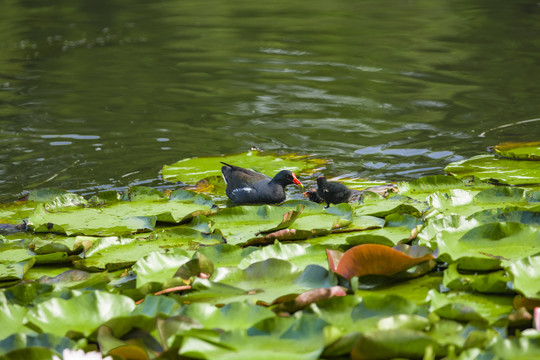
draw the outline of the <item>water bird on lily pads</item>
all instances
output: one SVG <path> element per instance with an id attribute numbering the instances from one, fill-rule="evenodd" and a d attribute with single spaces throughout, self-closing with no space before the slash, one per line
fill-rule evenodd
<path id="1" fill-rule="evenodd" d="M 317 178 L 317 195 L 325 201 L 327 205 L 327 209 L 331 204 L 347 203 L 352 194 L 352 190 L 343 184 L 336 182 L 330 182 L 322 175 Z"/>
<path id="2" fill-rule="evenodd" d="M 226 193 L 229 199 L 238 204 L 272 204 L 284 202 L 286 198 L 285 187 L 290 184 L 303 185 L 297 178 L 294 173 L 288 170 L 282 170 L 276 174 L 273 178 L 255 171 L 232 165 L 222 162 L 224 165 L 221 170 L 226 183 Z"/>

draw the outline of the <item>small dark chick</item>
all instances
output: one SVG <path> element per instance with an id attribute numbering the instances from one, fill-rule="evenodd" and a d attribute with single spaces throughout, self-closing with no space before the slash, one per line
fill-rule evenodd
<path id="1" fill-rule="evenodd" d="M 326 208 L 327 208 L 332 204 L 347 203 L 352 193 L 352 191 L 344 185 L 340 183 L 336 182 L 328 182 L 324 176 L 319 176 L 317 179 L 317 183 L 318 187 L 317 191 L 317 195 L 325 201 L 327 205 Z"/>
<path id="2" fill-rule="evenodd" d="M 325 201 L 317 194 L 317 190 L 315 189 L 311 189 L 307 191 L 302 194 L 311 201 L 317 203 L 321 203 Z"/>

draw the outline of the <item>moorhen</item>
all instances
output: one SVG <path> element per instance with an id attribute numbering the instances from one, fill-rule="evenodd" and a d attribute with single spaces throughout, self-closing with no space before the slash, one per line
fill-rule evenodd
<path id="1" fill-rule="evenodd" d="M 296 184 L 302 187 L 302 184 L 296 177 L 294 173 L 288 170 L 283 170 L 279 172 L 272 178 L 258 172 L 221 162 L 225 165 L 221 169 L 222 173 L 226 183 L 226 194 L 232 201 L 238 204 L 273 204 L 283 202 L 286 198 L 285 187 L 290 184 Z"/>
<path id="2" fill-rule="evenodd" d="M 311 201 L 317 203 L 321 203 L 325 201 L 317 194 L 317 190 L 315 189 L 311 189 L 307 191 L 302 194 Z"/>
<path id="3" fill-rule="evenodd" d="M 327 205 L 326 208 L 328 208 L 332 204 L 336 204 L 348 202 L 352 192 L 348 187 L 340 183 L 336 182 L 328 182 L 326 178 L 322 175 L 317 178 L 317 183 L 318 187 L 317 191 L 317 195 L 325 201 Z"/>

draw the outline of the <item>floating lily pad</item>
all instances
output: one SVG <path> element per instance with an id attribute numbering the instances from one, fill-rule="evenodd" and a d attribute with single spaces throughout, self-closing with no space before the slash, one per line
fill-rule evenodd
<path id="1" fill-rule="evenodd" d="M 201 303 L 195 303 L 182 308 L 179 314 L 195 319 L 206 328 L 227 330 L 242 329 L 248 328 L 265 319 L 271 318 L 275 315 L 269 308 L 260 306 L 250 305 L 246 303 L 238 302 L 233 302 L 219 308 L 209 304 Z"/>
<path id="2" fill-rule="evenodd" d="M 435 339 L 431 338 L 428 334 L 417 330 L 407 330 L 373 331 L 361 334 L 356 342 L 351 354 L 351 358 L 355 360 L 406 358 L 421 358 L 425 353 L 427 348 L 430 348 L 433 354 L 440 356 L 445 354 L 444 350 Z"/>
<path id="3" fill-rule="evenodd" d="M 50 359 L 54 356 L 60 357 L 64 349 L 69 349 L 77 347 L 75 341 L 67 338 L 50 334 L 30 334 L 16 333 L 0 341 L 0 353 L 3 359 Z"/>
<path id="4" fill-rule="evenodd" d="M 402 182 L 398 184 L 398 190 L 400 194 L 404 195 L 423 201 L 425 200 L 427 196 L 437 191 L 442 191 L 456 189 L 466 189 L 467 187 L 463 181 L 453 176 L 436 175 L 424 177 L 407 182 Z"/>
<path id="5" fill-rule="evenodd" d="M 187 222 L 199 214 L 208 214 L 212 212 L 213 202 L 207 198 L 185 190 L 179 190 L 170 194 L 170 199 L 164 194 L 154 189 L 143 187 L 132 187 L 127 194 L 128 201 L 117 201 L 103 205 L 99 204 L 92 207 L 84 206 L 84 200 L 71 194 L 64 194 L 44 204 L 40 204 L 29 218 L 29 226 L 36 232 L 52 232 L 70 235 L 96 235 L 100 236 L 117 235 L 124 235 L 137 232 L 150 231 L 154 229 L 156 221 L 175 223 Z"/>
<path id="6" fill-rule="evenodd" d="M 93 245 L 87 250 L 82 260 L 75 262 L 78 268 L 94 271 L 102 271 L 106 269 L 112 271 L 131 266 L 137 261 L 154 251 L 166 252 L 180 248 L 187 248 L 190 243 L 200 243 L 217 244 L 220 240 L 214 238 L 210 235 L 206 235 L 194 230 L 186 228 L 177 228 L 156 233 L 149 237 L 126 238 L 114 237 L 108 237 L 98 238 L 93 241 Z M 85 237 L 79 237 L 77 241 L 83 241 Z"/>
<path id="7" fill-rule="evenodd" d="M 468 159 L 452 163 L 447 166 L 444 171 L 453 175 L 459 178 L 468 177 L 477 177 L 485 181 L 496 184 L 523 185 L 535 184 L 540 186 L 540 168 L 536 162 L 532 161 L 519 161 L 501 158 L 491 155 L 479 155 Z"/>
<path id="8" fill-rule="evenodd" d="M 490 223 L 477 226 L 467 231 L 462 236 L 460 232 L 453 233 L 445 232 L 436 238 L 439 246 L 439 258 L 450 263 L 455 262 L 459 264 L 459 268 L 463 270 L 495 270 L 500 268 L 502 260 L 512 260 L 540 253 L 540 234 L 535 227 L 513 222 L 502 223 Z"/>
<path id="9" fill-rule="evenodd" d="M 3 339 L 11 335 L 20 333 L 29 332 L 28 328 L 24 327 L 23 321 L 28 310 L 24 307 L 20 306 L 16 304 L 10 304 L 3 293 L 0 293 L 0 312 L 2 313 L 2 317 L 0 319 L 0 339 Z"/>
<path id="10" fill-rule="evenodd" d="M 505 262 L 505 267 L 511 275 L 513 280 L 512 279 L 513 288 L 521 293 L 528 298 L 536 299 L 540 299 L 540 256 L 531 256 L 533 257 L 528 257 L 514 261 L 509 262 Z"/>
<path id="11" fill-rule="evenodd" d="M 491 293 L 495 294 L 512 293 L 506 284 L 512 279 L 505 271 L 501 270 L 490 272 L 469 272 L 463 273 L 459 272 L 457 264 L 450 264 L 448 268 L 444 272 L 443 281 L 443 285 L 451 290 L 460 291 L 474 291 L 482 293 Z"/>
<path id="12" fill-rule="evenodd" d="M 506 296 L 466 293 L 461 293 L 453 292 L 446 294 L 442 294 L 432 289 L 429 295 L 431 303 L 430 304 L 431 311 L 433 311 L 442 317 L 465 322 L 482 322 L 503 325 L 506 321 L 507 317 L 513 309 L 512 302 L 512 297 Z"/>
<path id="13" fill-rule="evenodd" d="M 516 159 L 523 160 L 540 160 L 540 142 L 529 142 L 525 143 L 513 142 L 505 142 L 489 148 L 491 152 L 501 157 L 506 158 Z"/>
<path id="14" fill-rule="evenodd" d="M 312 305 L 311 306 L 318 315 L 329 324 L 327 331 L 327 338 L 328 344 L 323 354 L 323 358 L 328 358 L 340 356 L 349 355 L 355 344 L 361 334 L 377 328 L 380 322 L 386 318 L 394 316 L 403 316 L 420 314 L 421 310 L 417 305 L 407 300 L 400 296 L 393 295 L 366 293 L 364 297 L 354 296 L 332 297 Z M 425 327 L 425 317 L 422 321 Z"/>
<path id="15" fill-rule="evenodd" d="M 281 170 L 285 169 L 300 173 L 309 172 L 326 163 L 325 160 L 311 158 L 306 156 L 291 154 L 281 156 L 268 154 L 257 151 L 251 151 L 241 154 L 226 156 L 191 158 L 181 160 L 173 164 L 164 166 L 161 172 L 164 179 L 171 182 L 181 182 L 189 184 L 196 184 L 199 180 L 213 176 L 221 176 L 221 162 L 225 162 L 234 165 L 255 170 L 272 177 Z"/>
<path id="16" fill-rule="evenodd" d="M 249 328 L 227 331 L 221 334 L 213 341 L 208 341 L 203 337 L 185 336 L 179 351 L 180 355 L 195 358 L 206 358 L 230 360 L 265 359 L 287 360 L 291 359 L 300 360 L 317 360 L 324 347 L 324 341 L 323 330 L 325 323 L 314 315 L 308 314 L 299 314 L 291 317 L 275 317 L 264 320 Z"/>
<path id="17" fill-rule="evenodd" d="M 23 278 L 25 273 L 35 264 L 35 255 L 25 249 L 10 249 L 8 250 L 4 250 L 0 252 L 0 281 L 19 280 Z"/>
<path id="18" fill-rule="evenodd" d="M 95 291 L 67 299 L 55 298 L 42 302 L 29 310 L 26 317 L 26 321 L 38 327 L 42 332 L 49 333 L 59 336 L 64 336 L 69 333 L 79 333 L 84 336 L 88 336 L 93 332 L 104 322 L 114 317 L 118 317 L 127 315 L 133 310 L 135 306 L 134 302 L 130 298 L 120 295 L 111 294 L 107 292 Z"/>
<path id="19" fill-rule="evenodd" d="M 152 252 L 137 262 L 133 267 L 134 272 L 137 274 L 137 287 L 140 287 L 149 282 L 155 282 L 163 284 L 170 282 L 179 267 L 190 260 L 188 253 L 181 249 L 177 249 L 168 253 L 156 252 Z"/>
<path id="20" fill-rule="evenodd" d="M 250 239 L 256 238 L 265 233 L 272 232 L 285 228 L 298 217 L 299 212 L 303 210 L 301 206 L 296 208 L 296 210 L 291 210 L 287 207 L 262 205 L 260 206 L 239 206 L 224 209 L 209 217 L 213 224 L 213 229 L 219 229 L 229 244 L 235 245 L 244 243 Z"/>
<path id="21" fill-rule="evenodd" d="M 360 277 L 368 275 L 376 275 L 391 276 L 404 271 L 423 262 L 433 260 L 434 256 L 429 251 L 423 251 L 417 256 L 411 256 L 403 252 L 384 245 L 370 244 L 356 246 L 345 252 L 337 265 L 336 269 L 331 269 L 342 276 L 349 279 L 355 276 Z"/>

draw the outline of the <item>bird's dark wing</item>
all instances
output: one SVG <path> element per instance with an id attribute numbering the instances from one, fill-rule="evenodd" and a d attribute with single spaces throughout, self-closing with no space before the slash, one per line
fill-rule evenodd
<path id="1" fill-rule="evenodd" d="M 221 162 L 225 165 L 221 169 L 222 173 L 227 184 L 233 188 L 251 187 L 258 183 L 262 181 L 269 181 L 272 179 L 266 175 L 260 173 L 252 170 L 243 168 L 225 163 Z"/>

